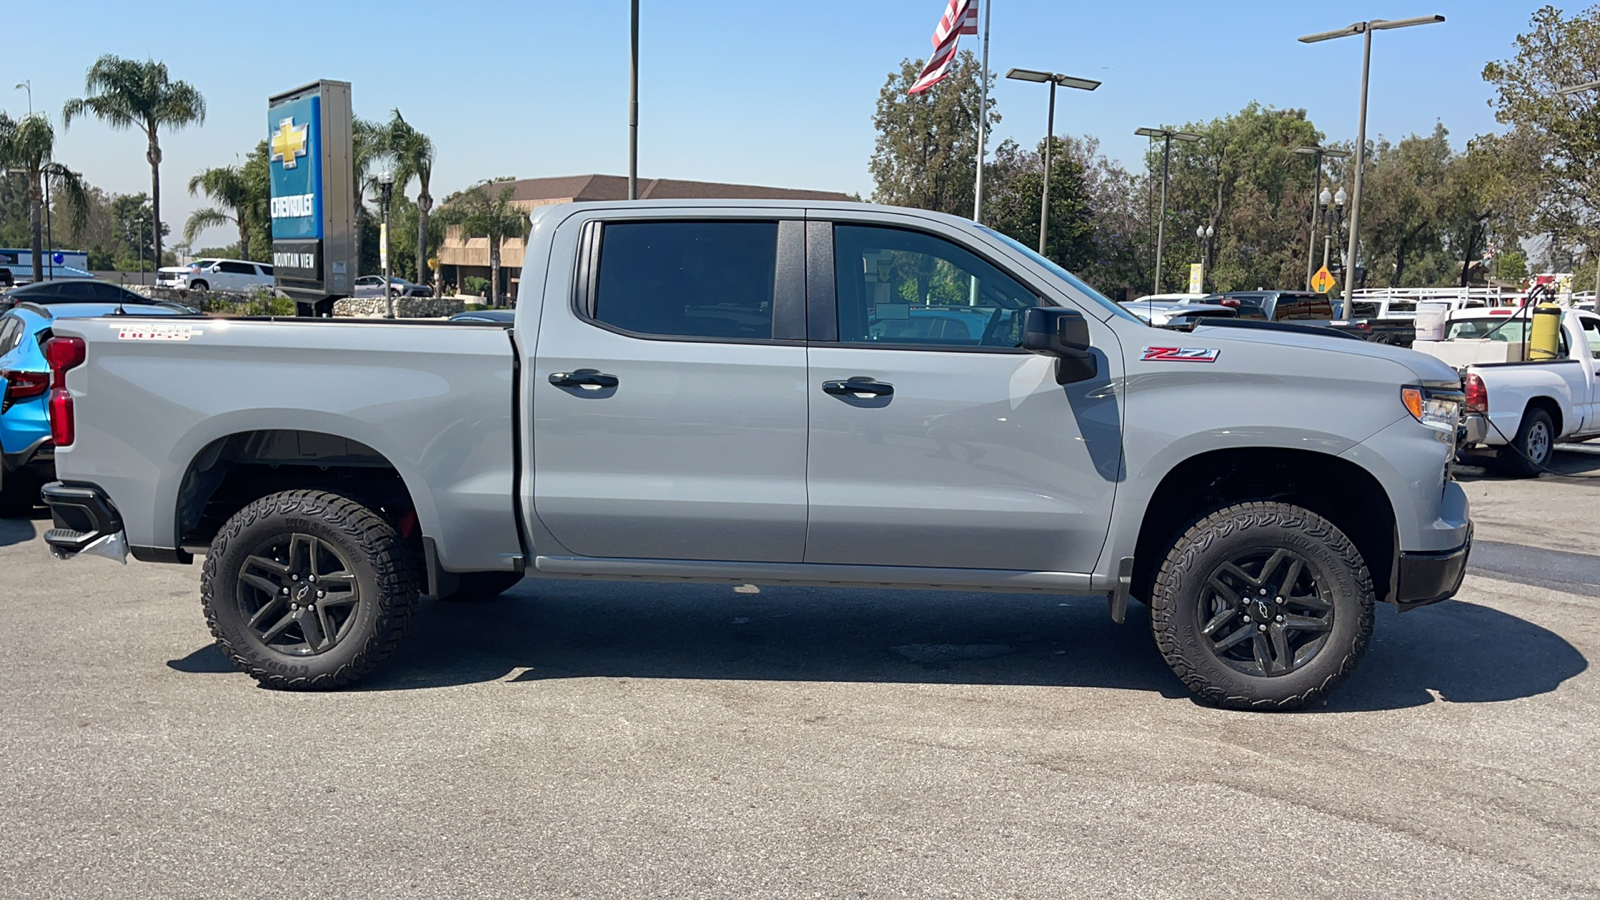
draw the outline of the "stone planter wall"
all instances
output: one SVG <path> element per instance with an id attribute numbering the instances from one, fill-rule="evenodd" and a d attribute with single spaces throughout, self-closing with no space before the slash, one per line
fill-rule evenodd
<path id="1" fill-rule="evenodd" d="M 394 298 L 396 318 L 437 318 L 450 316 L 463 311 L 465 307 L 463 300 L 447 298 Z M 347 298 L 335 301 L 333 314 L 337 317 L 382 318 L 387 315 L 388 301 L 383 298 Z"/>

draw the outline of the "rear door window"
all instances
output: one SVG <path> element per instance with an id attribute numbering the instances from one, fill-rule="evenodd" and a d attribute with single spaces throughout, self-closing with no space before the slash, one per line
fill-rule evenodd
<path id="1" fill-rule="evenodd" d="M 1587 342 L 1591 358 L 1600 360 L 1600 318 L 1593 318 L 1586 316 L 1580 318 L 1582 324 L 1583 334 Z"/>
<path id="2" fill-rule="evenodd" d="M 602 226 L 598 272 L 591 315 L 595 321 L 634 334 L 695 340 L 763 340 L 772 338 L 778 230 L 777 221 L 660 221 L 607 223 Z"/>

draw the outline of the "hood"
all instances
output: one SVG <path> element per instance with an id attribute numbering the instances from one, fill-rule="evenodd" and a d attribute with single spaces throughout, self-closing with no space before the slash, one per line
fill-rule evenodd
<path id="1" fill-rule="evenodd" d="M 1341 353 L 1388 361 L 1404 366 L 1416 375 L 1419 381 L 1426 383 L 1456 383 L 1460 381 L 1460 374 L 1453 368 L 1434 357 L 1409 349 L 1356 339 L 1265 330 L 1252 330 L 1207 326 L 1203 318 L 1192 334 L 1211 340 L 1239 344 L 1260 344 Z"/>

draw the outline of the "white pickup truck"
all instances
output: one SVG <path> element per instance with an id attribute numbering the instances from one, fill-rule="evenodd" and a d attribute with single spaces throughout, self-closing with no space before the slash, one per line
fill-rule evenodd
<path id="1" fill-rule="evenodd" d="M 1542 361 L 1527 360 L 1531 308 L 1461 309 L 1449 314 L 1441 340 L 1417 340 L 1413 347 L 1461 370 L 1466 397 L 1464 448 L 1495 451 L 1507 470 L 1526 476 L 1536 475 L 1549 464 L 1556 443 L 1586 440 L 1600 435 L 1597 377 L 1600 372 L 1600 315 L 1584 310 L 1564 310 L 1557 359 Z"/>

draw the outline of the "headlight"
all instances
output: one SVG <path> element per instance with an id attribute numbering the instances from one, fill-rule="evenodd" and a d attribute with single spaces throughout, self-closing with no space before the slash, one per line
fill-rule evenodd
<path id="1" fill-rule="evenodd" d="M 1404 387 L 1402 391 L 1402 402 L 1410 414 L 1422 424 L 1454 434 L 1460 421 L 1464 398 L 1460 390 L 1444 390 L 1413 387 Z"/>

